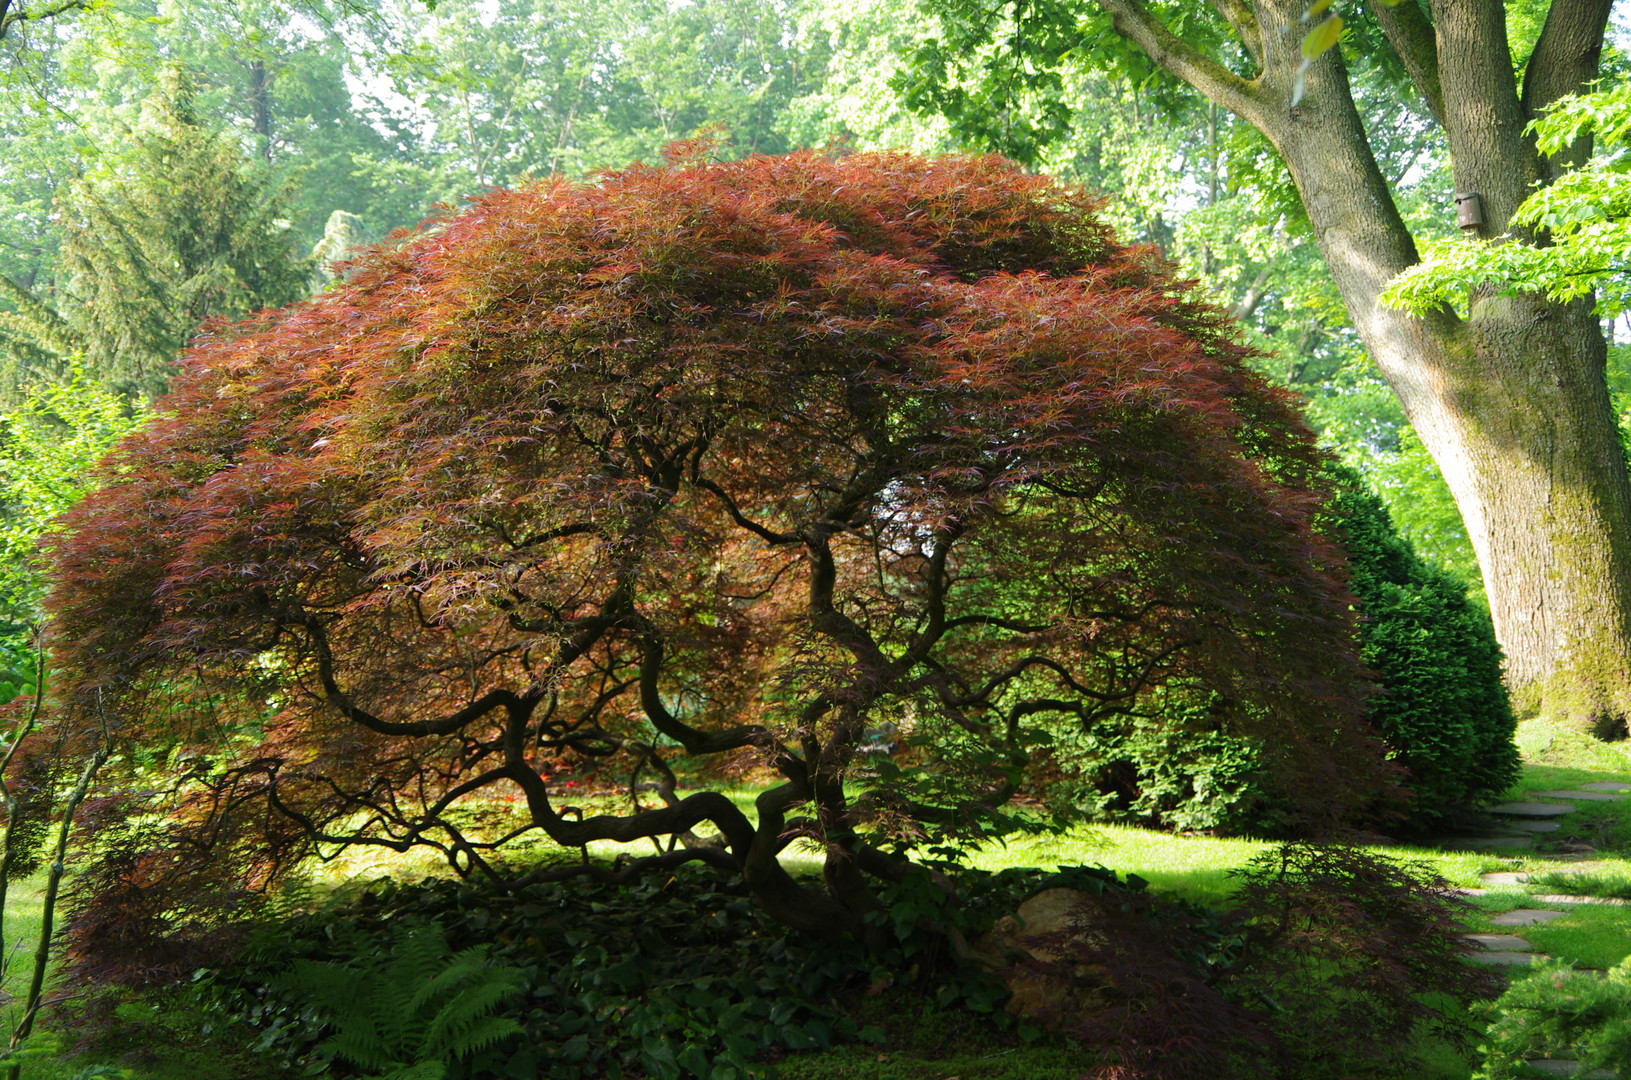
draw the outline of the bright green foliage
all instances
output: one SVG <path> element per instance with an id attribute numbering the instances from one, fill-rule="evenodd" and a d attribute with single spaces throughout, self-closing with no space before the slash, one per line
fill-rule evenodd
<path id="1" fill-rule="evenodd" d="M 519 991 L 522 975 L 518 968 L 491 966 L 485 947 L 473 947 L 449 956 L 444 933 L 434 924 L 426 924 L 398 938 L 391 956 L 382 962 L 358 957 L 344 963 L 296 962 L 289 973 L 276 981 L 279 987 L 311 1001 L 337 1031 L 317 1047 L 319 1054 L 341 1058 L 375 1075 L 369 1080 L 443 1080 L 450 1059 L 466 1057 L 523 1030 L 514 1019 L 490 1015 Z"/>
<path id="2" fill-rule="evenodd" d="M 1464 303 L 1469 288 L 1498 285 L 1507 293 L 1544 292 L 1552 299 L 1566 301 L 1597 294 L 1598 310 L 1605 315 L 1617 315 L 1631 304 L 1631 149 L 1631 82 L 1620 82 L 1599 92 L 1565 97 L 1531 127 L 1541 151 L 1554 156 L 1569 151 L 1583 140 L 1594 140 L 1598 153 L 1581 168 L 1567 172 L 1529 197 L 1512 216 L 1514 228 L 1541 231 L 1550 239 L 1545 245 L 1503 237 L 1491 242 L 1454 238 L 1427 245 L 1422 262 L 1398 276 L 1382 296 L 1383 304 L 1421 312 L 1438 305 Z"/>
<path id="3" fill-rule="evenodd" d="M 1389 515 L 1397 529 L 1421 557 L 1466 583 L 1474 602 L 1486 607 L 1480 568 L 1466 528 L 1443 476 L 1413 428 L 1405 424 L 1398 430 L 1396 450 L 1374 450 L 1362 442 L 1349 460 L 1386 504 Z"/>
<path id="4" fill-rule="evenodd" d="M 1429 826 L 1450 811 L 1499 794 L 1516 779 L 1519 763 L 1513 736 L 1516 722 L 1500 679 L 1501 653 L 1486 613 L 1468 601 L 1465 584 L 1418 558 L 1409 542 L 1397 536 L 1385 506 L 1352 470 L 1342 469 L 1333 512 L 1349 553 L 1352 588 L 1364 611 L 1360 632 L 1365 662 L 1379 677 L 1384 693 L 1372 704 L 1371 717 L 1397 761 L 1412 772 L 1408 785 L 1414 796 L 1409 812 L 1412 825 Z"/>
<path id="5" fill-rule="evenodd" d="M 1577 1075 L 1590 1075 L 1595 1069 L 1608 1068 L 1623 1076 L 1631 1072 L 1631 958 L 1605 972 L 1581 971 L 1555 961 L 1543 962 L 1513 981 L 1511 987 L 1488 1008 L 1491 1020 L 1483 1049 L 1487 1058 L 1477 1080 L 1505 1080 L 1518 1075 L 1524 1059 L 1541 1055 L 1569 1057 L 1579 1061 Z"/>
<path id="6" fill-rule="evenodd" d="M 6 290 L 20 311 L 4 320 L 8 328 L 62 358 L 79 353 L 87 369 L 116 386 L 153 396 L 164 388 L 170 365 L 203 321 L 215 316 L 236 317 L 294 301 L 306 293 L 308 269 L 283 218 L 282 195 L 232 136 L 208 128 L 193 111 L 191 83 L 183 73 L 176 71 L 146 104 L 127 156 L 109 161 L 59 195 L 64 234 L 62 253 L 64 276 L 53 306 L 9 283 Z"/>
<path id="7" fill-rule="evenodd" d="M 0 651 L 0 678 L 0 701 L 7 696 L 3 688 L 11 680 L 4 669 L 31 666 L 26 643 L 26 628 L 37 620 L 41 584 L 32 564 L 37 539 L 50 521 L 94 487 L 92 468 L 116 440 L 138 427 L 146 419 L 143 408 L 100 388 L 77 367 L 65 380 L 43 383 L 32 390 L 18 409 L 0 419 Z"/>
<path id="8" fill-rule="evenodd" d="M 1164 694 L 1154 721 L 1130 722 L 1126 717 L 1110 717 L 1077 734 L 1061 736 L 1053 751 L 1065 774 L 1049 798 L 1068 800 L 1097 820 L 1184 831 L 1206 830 L 1228 835 L 1280 836 L 1293 827 L 1290 803 L 1275 792 L 1261 742 L 1222 731 L 1206 695 Z"/>

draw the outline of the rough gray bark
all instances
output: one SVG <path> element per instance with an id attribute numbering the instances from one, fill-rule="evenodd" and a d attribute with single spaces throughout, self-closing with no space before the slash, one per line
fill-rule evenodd
<path id="1" fill-rule="evenodd" d="M 1472 296 L 1466 320 L 1446 310 L 1419 317 L 1377 307 L 1376 299 L 1387 281 L 1419 258 L 1372 153 L 1337 49 L 1326 53 L 1307 71 L 1305 97 L 1292 108 L 1291 89 L 1301 58 L 1301 0 L 1213 0 L 1258 68 L 1254 78 L 1242 77 L 1172 33 L 1138 0 L 1098 0 L 1118 31 L 1170 72 L 1254 125 L 1280 152 L 1298 189 L 1327 265 L 1359 333 L 1451 487 L 1478 556 L 1511 683 L 1522 706 L 1604 735 L 1624 735 L 1631 710 L 1631 489 L 1607 392 L 1605 342 L 1589 304 L 1560 305 L 1531 297 Z M 1415 0 L 1391 7 L 1373 4 L 1382 29 L 1448 140 L 1456 189 L 1482 195 L 1486 239 L 1504 235 L 1510 215 L 1533 187 L 1570 163 L 1542 160 L 1523 129 L 1545 106 L 1594 79 L 1611 0 L 1555 0 L 1520 87 L 1512 69 L 1503 6 L 1496 0 L 1435 0 L 1431 22 Z"/>

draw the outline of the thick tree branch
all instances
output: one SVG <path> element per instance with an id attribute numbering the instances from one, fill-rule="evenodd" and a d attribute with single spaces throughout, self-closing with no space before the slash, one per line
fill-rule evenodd
<path id="1" fill-rule="evenodd" d="M 737 866 L 729 853 L 719 847 L 694 847 L 625 861 L 620 858 L 610 867 L 593 864 L 577 864 L 541 867 L 514 882 L 512 887 L 518 889 L 529 885 L 563 881 L 578 877 L 588 877 L 601 885 L 621 885 L 633 883 L 645 874 L 672 869 L 687 862 L 701 861 L 721 871 L 734 872 Z"/>
<path id="2" fill-rule="evenodd" d="M 1540 37 L 1525 69 L 1521 102 L 1526 118 L 1533 120 L 1563 96 L 1583 91 L 1597 77 L 1605 31 L 1613 0 L 1553 0 Z M 1547 164 L 1551 177 L 1582 164 L 1592 155 L 1592 141 L 1588 138 L 1578 140 L 1567 152 L 1551 158 Z"/>
<path id="3" fill-rule="evenodd" d="M 1244 0 L 1213 0 L 1213 6 L 1229 24 L 1258 69 L 1262 69 L 1264 61 L 1261 31 L 1255 13 Z"/>
<path id="4" fill-rule="evenodd" d="M 752 532 L 774 547 L 797 542 L 799 538 L 796 534 L 778 533 L 744 516 L 733 499 L 717 484 L 707 479 L 693 478 L 693 485 L 714 494 L 721 502 L 730 516 L 737 525 Z"/>
<path id="5" fill-rule="evenodd" d="M 317 663 L 317 674 L 327 700 L 349 719 L 380 734 L 416 736 L 452 734 L 501 706 L 510 712 L 512 721 L 519 715 L 522 723 L 543 694 L 535 688 L 523 695 L 501 688 L 490 691 L 451 715 L 435 720 L 404 722 L 386 721 L 357 706 L 338 685 L 326 631 L 320 619 L 308 618 L 303 622 Z M 627 602 L 626 594 L 618 588 L 605 602 L 597 616 L 575 621 L 578 632 L 560 644 L 548 667 L 551 673 L 562 671 L 571 665 L 620 619 Z"/>
<path id="6" fill-rule="evenodd" d="M 37 11 L 30 11 L 20 4 L 14 6 L 14 0 L 0 0 L 0 39 L 3 39 L 15 24 L 45 20 L 76 11 L 87 10 L 91 5 L 89 0 L 62 0 Z"/>
<path id="7" fill-rule="evenodd" d="M 653 726 L 662 734 L 675 740 L 690 754 L 715 754 L 758 743 L 765 738 L 766 732 L 762 725 L 742 725 L 715 732 L 702 732 L 682 722 L 668 710 L 662 700 L 659 683 L 665 649 L 659 636 L 648 629 L 643 641 L 644 648 L 640 668 L 640 695 L 642 707 Z"/>
<path id="8" fill-rule="evenodd" d="M 1271 260 L 1260 269 L 1246 292 L 1231 311 L 1232 318 L 1244 322 L 1253 315 L 1267 294 L 1267 287 L 1275 263 Z"/>
<path id="9" fill-rule="evenodd" d="M 1162 68 L 1195 88 L 1209 99 L 1260 126 L 1263 110 L 1261 95 L 1256 83 L 1244 79 L 1180 38 L 1150 12 L 1140 0 L 1099 0 L 1100 7 L 1111 15 L 1113 27 L 1118 34 L 1134 43 Z"/>
<path id="10" fill-rule="evenodd" d="M 1421 9 L 1417 0 L 1401 0 L 1392 6 L 1377 0 L 1371 0 L 1370 6 L 1387 40 L 1401 61 L 1436 122 L 1444 127 L 1444 105 L 1440 81 L 1437 48 L 1434 28 Z"/>

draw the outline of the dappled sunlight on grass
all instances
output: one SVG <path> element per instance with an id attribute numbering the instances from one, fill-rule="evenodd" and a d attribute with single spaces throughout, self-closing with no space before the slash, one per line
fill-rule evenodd
<path id="1" fill-rule="evenodd" d="M 1541 769 L 1550 768 L 1593 773 L 1591 780 L 1631 780 L 1631 742 L 1605 743 L 1580 733 L 1572 731 L 1553 721 L 1538 718 L 1521 722 L 1517 727 L 1515 738 L 1527 767 L 1517 786 L 1526 785 Z"/>
<path id="2" fill-rule="evenodd" d="M 992 871 L 1012 866 L 1034 866 L 1051 869 L 1059 865 L 1103 865 L 1123 875 L 1133 872 L 1158 888 L 1201 902 L 1221 902 L 1234 888 L 1227 871 L 1245 864 L 1255 855 L 1272 847 L 1268 842 L 1203 836 L 1178 836 L 1119 825 L 1080 826 L 1058 836 L 1014 837 L 1005 844 L 992 844 L 974 853 L 969 862 L 975 867 Z"/>
<path id="3" fill-rule="evenodd" d="M 1566 917 L 1517 931 L 1543 953 L 1582 967 L 1605 969 L 1612 967 L 1631 954 L 1631 916 L 1625 908 L 1581 905 L 1569 908 Z"/>
<path id="4" fill-rule="evenodd" d="M 1039 866 L 1050 869 L 1061 864 L 1102 864 L 1121 874 L 1134 873 L 1150 882 L 1153 887 L 1202 903 L 1217 904 L 1225 902 L 1236 886 L 1230 872 L 1277 846 L 1273 841 L 1164 833 L 1120 825 L 1081 826 L 1059 836 L 1023 837 L 981 849 L 970 862 L 981 869 L 994 870 L 1009 866 Z M 1393 846 L 1376 849 L 1394 859 L 1423 864 L 1456 885 L 1475 886 L 1482 872 L 1502 866 L 1500 860 L 1490 855 L 1404 846 Z"/>

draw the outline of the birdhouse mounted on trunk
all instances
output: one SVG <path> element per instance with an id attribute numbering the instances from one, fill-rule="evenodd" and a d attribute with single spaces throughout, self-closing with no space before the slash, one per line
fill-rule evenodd
<path id="1" fill-rule="evenodd" d="M 1482 226 L 1485 222 L 1483 214 L 1480 195 L 1476 192 L 1456 193 L 1454 199 L 1459 227 L 1464 230 L 1472 229 Z"/>

